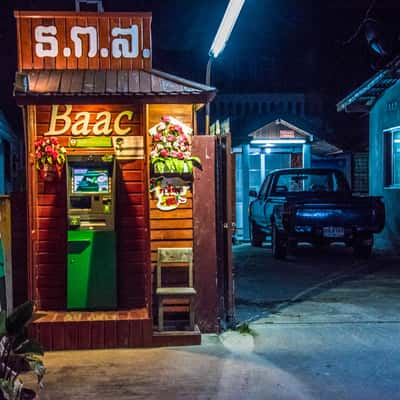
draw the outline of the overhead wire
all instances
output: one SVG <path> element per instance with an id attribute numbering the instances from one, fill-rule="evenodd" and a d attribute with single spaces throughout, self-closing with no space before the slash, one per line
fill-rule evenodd
<path id="1" fill-rule="evenodd" d="M 343 42 L 343 45 L 347 45 L 351 43 L 360 33 L 365 23 L 369 18 L 369 16 L 374 7 L 376 3 L 376 0 L 372 0 L 361 22 L 358 27 L 354 33 L 350 38 Z"/>

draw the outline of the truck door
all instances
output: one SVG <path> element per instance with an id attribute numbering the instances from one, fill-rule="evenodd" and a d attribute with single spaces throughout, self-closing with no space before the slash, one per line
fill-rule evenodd
<path id="1" fill-rule="evenodd" d="M 267 176 L 264 181 L 261 187 L 257 197 L 253 202 L 252 211 L 252 217 L 253 219 L 259 227 L 266 228 L 267 224 L 265 210 L 265 201 L 269 185 L 270 180 L 270 176 Z"/>

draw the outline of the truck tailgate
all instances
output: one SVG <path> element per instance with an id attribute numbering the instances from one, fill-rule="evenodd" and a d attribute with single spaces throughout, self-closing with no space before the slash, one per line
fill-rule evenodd
<path id="1" fill-rule="evenodd" d="M 338 226 L 349 227 L 353 226 L 364 227 L 374 225 L 375 221 L 373 208 L 368 204 L 363 205 L 359 204 L 352 205 L 344 204 L 304 204 L 302 205 L 297 205 L 294 211 L 295 221 L 292 221 L 297 225 L 324 226 Z"/>

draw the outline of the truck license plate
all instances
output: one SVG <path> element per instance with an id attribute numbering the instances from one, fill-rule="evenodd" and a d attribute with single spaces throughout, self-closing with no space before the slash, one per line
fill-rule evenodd
<path id="1" fill-rule="evenodd" d="M 323 230 L 323 235 L 324 237 L 335 238 L 339 238 L 344 237 L 344 228 L 342 227 L 324 227 Z"/>

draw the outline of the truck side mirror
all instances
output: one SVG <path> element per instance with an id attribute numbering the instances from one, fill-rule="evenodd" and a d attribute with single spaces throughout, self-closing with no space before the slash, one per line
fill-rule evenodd
<path id="1" fill-rule="evenodd" d="M 249 192 L 249 196 L 252 197 L 258 197 L 258 195 L 256 191 L 254 190 L 250 190 Z"/>

